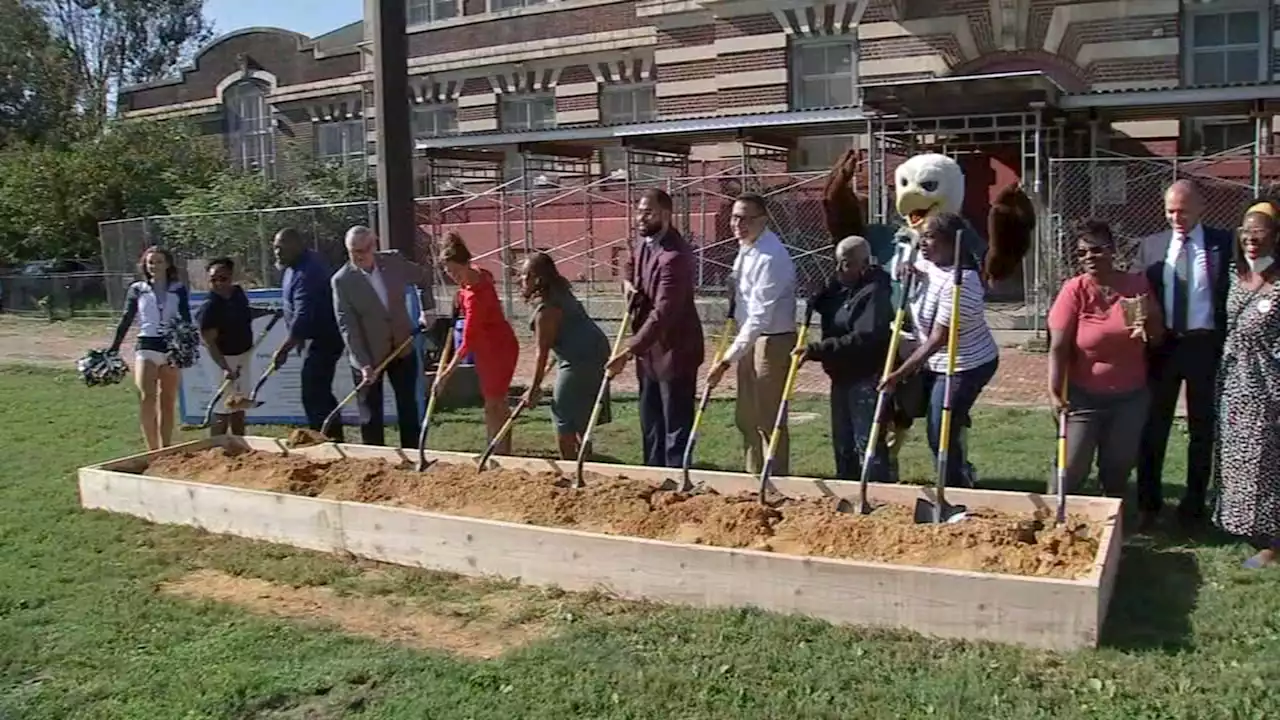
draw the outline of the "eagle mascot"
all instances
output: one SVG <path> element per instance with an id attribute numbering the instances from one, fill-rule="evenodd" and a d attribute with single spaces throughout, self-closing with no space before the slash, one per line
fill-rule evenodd
<path id="1" fill-rule="evenodd" d="M 834 244 L 851 235 L 866 238 L 878 263 L 887 267 L 894 280 L 894 299 L 900 298 L 902 290 L 894 268 L 900 258 L 910 258 L 918 242 L 920 228 L 929 217 L 943 211 L 960 215 L 966 191 L 964 174 L 958 162 L 943 154 L 923 152 L 902 162 L 894 172 L 895 207 L 902 220 L 900 225 L 866 224 L 863 201 L 853 189 L 859 166 L 858 150 L 850 147 L 831 170 L 824 190 L 823 201 L 826 225 Z M 1017 182 L 1000 190 L 987 215 L 985 239 L 966 219 L 960 247 L 970 266 L 979 269 L 985 287 L 1012 276 L 1031 246 L 1036 220 L 1034 205 Z M 898 453 L 915 418 L 924 416 L 926 403 L 919 381 L 898 388 L 894 394 L 893 421 L 886 423 L 891 481 L 898 482 Z M 914 352 L 914 342 L 901 342 L 898 363 Z M 968 462 L 962 473 L 970 486 L 976 485 L 976 473 Z M 967 444 L 967 428 L 961 428 L 958 438 L 962 448 Z"/>

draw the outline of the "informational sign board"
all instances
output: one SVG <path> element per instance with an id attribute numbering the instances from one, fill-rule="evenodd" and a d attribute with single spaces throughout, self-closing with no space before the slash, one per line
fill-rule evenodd
<path id="1" fill-rule="evenodd" d="M 264 404 L 246 411 L 246 419 L 249 424 L 308 425 L 302 404 L 301 377 L 302 358 L 295 353 L 291 353 L 286 363 L 267 380 L 256 399 Z M 196 364 L 182 371 L 179 398 L 180 414 L 184 423 L 197 424 L 202 422 L 209 403 L 223 379 L 223 374 L 202 344 Z M 287 337 L 286 325 L 282 318 L 256 347 L 249 369 L 251 388 L 268 368 L 275 351 Z M 354 386 L 351 363 L 345 352 L 337 364 L 333 386 L 334 395 L 340 401 L 350 393 Z M 246 291 L 252 306 L 276 308 L 282 307 L 282 293 L 279 288 Z M 420 334 L 414 344 L 417 365 L 419 416 L 425 413 L 426 382 L 423 373 L 422 362 L 424 340 Z M 397 420 L 394 394 L 388 383 L 384 389 L 384 416 L 386 424 L 394 424 Z M 342 409 L 342 422 L 346 425 L 359 425 L 359 414 L 355 399 Z M 406 295 L 406 305 L 412 323 L 416 325 L 420 310 L 416 293 L 411 290 Z M 208 292 L 192 292 L 191 299 L 192 312 L 197 314 Z M 254 334 L 255 340 L 270 322 L 271 316 L 254 319 Z"/>

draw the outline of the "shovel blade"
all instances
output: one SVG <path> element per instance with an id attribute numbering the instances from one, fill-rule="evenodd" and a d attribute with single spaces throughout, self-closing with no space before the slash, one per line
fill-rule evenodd
<path id="1" fill-rule="evenodd" d="M 843 497 L 837 504 L 836 511 L 843 514 L 849 514 L 870 515 L 877 509 L 869 503 L 856 502 Z"/>
<path id="2" fill-rule="evenodd" d="M 936 504 L 920 497 L 916 502 L 914 509 L 914 523 L 919 524 L 931 524 L 935 522 Z M 952 505 L 944 501 L 942 505 L 941 520 L 945 523 L 957 522 L 965 518 L 967 511 L 967 507 L 963 505 Z"/>

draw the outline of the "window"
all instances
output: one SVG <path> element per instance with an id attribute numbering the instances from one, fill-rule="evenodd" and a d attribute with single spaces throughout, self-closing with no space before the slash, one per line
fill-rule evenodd
<path id="1" fill-rule="evenodd" d="M 554 95 L 543 93 L 524 95 L 504 95 L 501 99 L 501 127 L 505 130 L 529 130 L 554 128 L 556 124 L 555 101 Z"/>
<path id="2" fill-rule="evenodd" d="M 271 108 L 267 101 L 265 88 L 256 82 L 246 81 L 232 86 L 225 92 L 223 100 L 226 114 L 228 151 L 232 167 L 241 170 L 274 174 L 274 119 Z"/>
<path id="3" fill-rule="evenodd" d="M 494 12 L 521 8 L 545 4 L 549 0 L 490 0 L 490 11 Z"/>
<path id="4" fill-rule="evenodd" d="M 408 0 L 406 4 L 407 24 L 411 26 L 454 18 L 458 16 L 458 0 Z"/>
<path id="5" fill-rule="evenodd" d="M 337 122 L 321 123 L 316 126 L 316 158 L 322 162 L 340 165 L 355 164 L 362 164 L 366 163 L 365 122 L 360 119 Z"/>
<path id="6" fill-rule="evenodd" d="M 1254 7 L 1229 11 L 1221 7 L 1222 3 L 1215 3 L 1191 11 L 1187 17 L 1190 27 L 1188 35 L 1187 75 L 1191 85 L 1203 85 L 1260 82 L 1266 77 L 1267 47 L 1263 42 L 1264 32 L 1269 38 L 1268 23 L 1257 3 L 1250 3 Z"/>
<path id="7" fill-rule="evenodd" d="M 1217 154 L 1252 145 L 1255 141 L 1255 129 L 1253 121 L 1248 118 L 1214 118 L 1194 120 L 1192 124 L 1192 146 L 1188 149 L 1194 154 Z"/>
<path id="8" fill-rule="evenodd" d="M 793 105 L 795 109 L 811 109 L 854 106 L 859 102 L 857 87 L 856 48 L 852 40 L 842 38 L 836 41 L 803 42 L 792 47 L 793 83 Z"/>
<path id="9" fill-rule="evenodd" d="M 601 124 L 612 125 L 646 122 L 656 119 L 656 99 L 654 86 L 650 84 L 607 85 L 602 88 L 599 101 Z"/>
<path id="10" fill-rule="evenodd" d="M 458 123 L 456 106 L 443 104 L 434 105 L 433 104 L 414 106 L 412 117 L 412 131 L 415 138 L 439 137 L 458 134 Z"/>

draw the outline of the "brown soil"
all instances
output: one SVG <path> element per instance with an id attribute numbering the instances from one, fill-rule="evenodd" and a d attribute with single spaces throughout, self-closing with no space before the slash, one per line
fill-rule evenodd
<path id="1" fill-rule="evenodd" d="M 1046 577 L 1073 578 L 1089 573 L 1097 554 L 1102 525 L 1072 516 L 1065 525 L 1053 527 L 1029 515 L 1016 517 L 981 508 L 970 508 L 968 519 L 948 525 L 913 524 L 911 507 L 882 506 L 869 516 L 836 513 L 834 499 L 787 499 L 776 507 L 764 507 L 751 495 L 686 494 L 656 490 L 643 481 L 601 476 L 587 477 L 585 489 L 571 490 L 557 473 L 510 470 L 477 471 L 471 466 L 435 464 L 423 474 L 379 460 L 314 461 L 302 457 L 215 448 L 195 453 L 167 455 L 152 461 L 148 475 L 342 500 L 404 506 L 449 514 L 689 543 L 806 555 Z"/>
<path id="2" fill-rule="evenodd" d="M 254 614 L 335 625 L 348 633 L 417 648 L 441 650 L 466 657 L 493 658 L 538 638 L 544 631 L 540 625 L 508 621 L 519 614 L 518 607 L 508 606 L 500 594 L 485 598 L 485 608 L 460 608 L 454 613 L 419 606 L 413 598 L 344 596 L 327 587 L 291 587 L 259 579 L 234 576 L 211 570 L 200 570 L 158 588 L 161 593 L 193 600 L 209 600 L 236 605 Z"/>
<path id="3" fill-rule="evenodd" d="M 293 448 L 298 448 L 324 444 L 329 442 L 329 438 L 318 431 L 307 429 L 294 429 L 289 432 L 285 442 L 288 447 Z"/>

